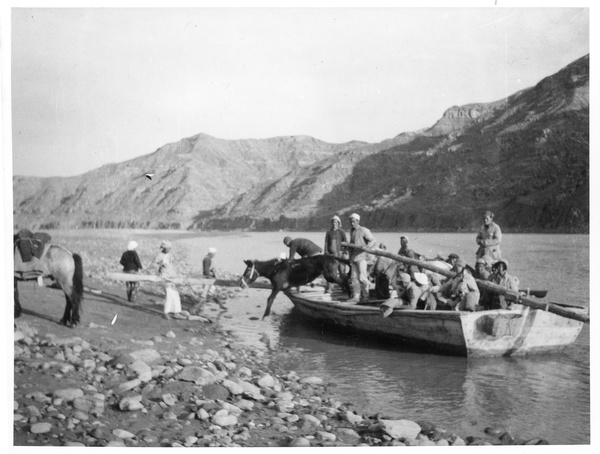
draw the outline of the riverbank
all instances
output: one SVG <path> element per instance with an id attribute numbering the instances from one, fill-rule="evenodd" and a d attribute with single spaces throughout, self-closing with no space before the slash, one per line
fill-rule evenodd
<path id="1" fill-rule="evenodd" d="M 83 255 L 86 291 L 81 324 L 73 329 L 57 324 L 65 307 L 61 290 L 37 287 L 33 282 L 19 284 L 25 314 L 16 322 L 14 366 L 14 444 L 18 446 L 133 446 L 146 447 L 179 446 L 277 447 L 288 446 L 344 446 L 544 444 L 542 439 L 516 440 L 506 427 L 490 427 L 480 433 L 453 433 L 428 421 L 411 421 L 379 413 L 364 414 L 350 402 L 343 402 L 336 394 L 335 383 L 325 382 L 308 370 L 281 370 L 278 359 L 295 353 L 286 349 L 258 351 L 239 342 L 234 334 L 219 327 L 217 314 L 226 318 L 227 301 L 259 290 L 220 289 L 218 301 L 205 301 L 192 289 L 182 289 L 183 307 L 190 315 L 185 319 L 162 319 L 162 288 L 145 284 L 135 305 L 127 302 L 123 284 L 110 282 L 102 278 L 107 270 L 114 270 L 115 257 L 119 258 L 121 244 L 113 239 L 70 239 L 68 246 Z M 193 266 L 182 246 L 175 241 L 174 252 L 180 257 L 182 274 L 194 274 Z M 152 251 L 162 232 L 142 245 Z"/>

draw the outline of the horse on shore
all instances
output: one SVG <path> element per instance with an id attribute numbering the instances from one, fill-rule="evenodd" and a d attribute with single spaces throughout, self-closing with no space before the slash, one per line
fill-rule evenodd
<path id="1" fill-rule="evenodd" d="M 82 258 L 77 254 L 73 253 L 61 246 L 48 243 L 45 248 L 40 258 L 33 261 L 23 262 L 17 246 L 18 240 L 15 234 L 14 239 L 14 315 L 15 319 L 20 317 L 22 313 L 22 307 L 20 303 L 18 288 L 18 281 L 36 280 L 40 277 L 51 277 L 56 281 L 65 294 L 66 301 L 65 310 L 60 323 L 66 326 L 72 327 L 80 322 L 81 307 L 84 293 Z"/>
<path id="2" fill-rule="evenodd" d="M 310 283 L 321 275 L 329 282 L 338 284 L 350 297 L 351 293 L 350 278 L 348 274 L 339 271 L 340 262 L 348 266 L 350 261 L 330 255 L 314 255 L 316 256 L 302 258 L 298 260 L 274 259 L 265 261 L 251 260 L 245 260 L 246 268 L 240 280 L 240 284 L 243 288 L 248 286 L 260 276 L 268 278 L 272 285 L 272 291 L 267 300 L 267 306 L 263 318 L 269 316 L 271 307 L 277 294 L 281 291 L 285 293 L 289 292 L 291 288 Z"/>

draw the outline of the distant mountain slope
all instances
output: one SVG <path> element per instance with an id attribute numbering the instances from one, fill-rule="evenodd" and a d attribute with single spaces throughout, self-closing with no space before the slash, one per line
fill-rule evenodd
<path id="1" fill-rule="evenodd" d="M 589 232 L 589 56 L 585 56 L 534 86 L 499 101 L 450 107 L 431 128 L 400 135 L 377 144 L 358 142 L 330 144 L 305 136 L 228 141 L 201 134 L 162 147 L 153 153 L 119 164 L 111 164 L 76 177 L 62 178 L 13 177 L 15 227 L 115 227 L 233 229 L 324 229 L 333 213 L 345 215 L 355 211 L 363 215 L 364 223 L 376 229 L 413 230 L 471 230 L 479 225 L 482 210 L 493 209 L 504 230 L 571 232 Z M 156 173 L 152 181 L 145 178 L 145 173 Z"/>
<path id="2" fill-rule="evenodd" d="M 242 195 L 220 209 L 204 215 L 199 225 L 205 228 L 324 228 L 333 213 L 346 214 L 355 211 L 362 215 L 366 224 L 381 229 L 432 230 L 471 230 L 480 224 L 482 210 L 493 209 L 500 223 L 508 229 L 526 231 L 589 232 L 589 57 L 585 56 L 530 89 L 523 90 L 503 100 L 487 104 L 475 104 L 450 108 L 433 127 L 412 136 L 404 143 L 364 155 L 358 150 L 346 152 L 342 159 L 327 159 Z"/>
<path id="3" fill-rule="evenodd" d="M 358 142 L 343 144 L 329 144 L 307 136 L 280 137 L 267 139 L 223 140 L 202 134 L 166 145 L 151 154 L 117 164 L 110 164 L 76 177 L 64 178 L 39 178 L 15 176 L 13 180 L 14 198 L 14 214 L 16 227 L 107 227 L 178 228 L 187 227 L 198 211 L 210 209 L 226 202 L 257 184 L 277 178 L 292 170 L 365 144 Z M 154 173 L 152 180 L 146 178 L 145 173 Z"/>

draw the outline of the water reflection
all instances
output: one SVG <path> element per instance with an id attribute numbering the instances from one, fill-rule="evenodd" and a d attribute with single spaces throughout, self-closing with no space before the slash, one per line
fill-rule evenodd
<path id="1" fill-rule="evenodd" d="M 570 356 L 565 353 L 517 358 L 465 358 L 422 353 L 410 348 L 390 344 L 367 336 L 333 331 L 314 323 L 309 323 L 294 310 L 282 317 L 279 334 L 279 348 L 300 349 L 304 354 L 290 357 L 285 366 L 295 370 L 308 370 L 337 385 L 336 392 L 358 406 L 360 411 L 369 414 L 379 413 L 392 417 L 415 419 L 429 419 L 459 433 L 482 436 L 485 427 L 496 425 L 511 429 L 513 434 L 524 438 L 538 436 L 560 443 L 589 443 L 589 371 L 572 362 Z"/>

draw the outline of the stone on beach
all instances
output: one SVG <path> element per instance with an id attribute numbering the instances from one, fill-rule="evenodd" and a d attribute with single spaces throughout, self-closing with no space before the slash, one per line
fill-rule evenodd
<path id="1" fill-rule="evenodd" d="M 307 377 L 300 380 L 301 383 L 312 385 L 322 385 L 323 383 L 323 379 L 319 377 L 313 376 L 309 377 Z"/>
<path id="2" fill-rule="evenodd" d="M 136 373 L 141 382 L 147 382 L 152 380 L 152 369 L 148 364 L 143 361 L 139 360 L 134 360 L 133 362 L 127 365 L 127 367 Z"/>
<path id="3" fill-rule="evenodd" d="M 162 358 L 159 352 L 153 349 L 140 349 L 142 350 L 137 350 L 128 354 L 135 360 L 138 360 L 147 364 L 148 365 L 152 365 L 156 363 L 162 362 Z"/>
<path id="4" fill-rule="evenodd" d="M 131 396 L 123 398 L 119 403 L 119 409 L 122 411 L 132 411 L 139 410 L 145 407 L 141 404 L 142 395 L 137 395 L 135 396 Z"/>
<path id="5" fill-rule="evenodd" d="M 52 430 L 52 426 L 50 423 L 46 422 L 40 422 L 33 424 L 30 429 L 30 432 L 36 434 L 41 434 L 49 432 Z"/>
<path id="6" fill-rule="evenodd" d="M 216 382 L 216 378 L 214 374 L 207 370 L 197 366 L 187 366 L 178 374 L 177 379 L 185 381 L 190 381 L 202 386 L 212 384 Z"/>
<path id="7" fill-rule="evenodd" d="M 244 391 L 243 387 L 237 383 L 227 379 L 222 382 L 223 386 L 227 388 L 229 392 L 233 395 L 238 395 L 243 393 Z"/>
<path id="8" fill-rule="evenodd" d="M 134 434 L 128 431 L 121 429 L 114 429 L 112 432 L 113 435 L 119 438 L 124 439 L 128 439 L 133 438 L 136 436 Z"/>
<path id="9" fill-rule="evenodd" d="M 63 389 L 57 390 L 53 393 L 53 398 L 60 398 L 67 402 L 73 401 L 76 397 L 83 397 L 84 393 L 81 389 L 72 388 Z"/>
<path id="10" fill-rule="evenodd" d="M 415 439 L 420 432 L 422 428 L 418 424 L 412 421 L 408 420 L 389 420 L 381 419 L 380 422 L 385 433 L 386 433 L 393 438 L 398 439 L 404 438 L 409 439 Z"/>

